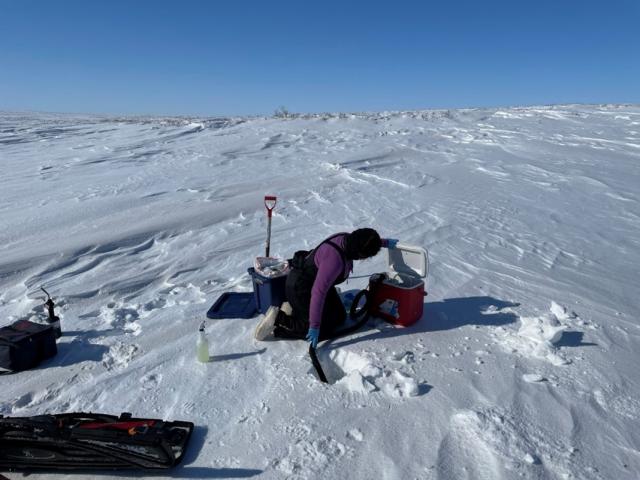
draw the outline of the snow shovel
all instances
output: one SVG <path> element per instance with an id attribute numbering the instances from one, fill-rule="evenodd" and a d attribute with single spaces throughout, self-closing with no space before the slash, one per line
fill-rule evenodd
<path id="1" fill-rule="evenodd" d="M 277 200 L 276 196 L 265 196 L 264 201 L 265 206 L 267 210 L 268 220 L 267 233 L 266 252 L 265 256 L 268 257 L 270 256 L 270 245 L 271 229 L 272 213 L 276 205 Z"/>

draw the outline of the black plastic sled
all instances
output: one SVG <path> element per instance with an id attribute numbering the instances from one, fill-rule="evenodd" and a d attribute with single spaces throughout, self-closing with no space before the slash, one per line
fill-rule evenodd
<path id="1" fill-rule="evenodd" d="M 61 470 L 128 469 L 132 468 L 149 470 L 166 469 L 176 466 L 183 458 L 194 424 L 180 421 L 166 422 L 161 420 L 133 418 L 127 412 L 117 416 L 90 413 L 70 413 L 27 417 L 0 417 L 0 470 Z"/>

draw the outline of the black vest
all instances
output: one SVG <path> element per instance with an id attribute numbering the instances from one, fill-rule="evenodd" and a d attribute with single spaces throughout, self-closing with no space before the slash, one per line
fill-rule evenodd
<path id="1" fill-rule="evenodd" d="M 330 244 L 340 255 L 343 263 L 343 275 L 334 281 L 334 286 L 343 283 L 348 277 L 348 273 L 344 273 L 348 260 L 345 251 L 338 245 L 330 240 L 346 233 L 338 233 L 322 241 L 317 247 L 310 251 L 301 250 L 296 252 L 293 258 L 289 260 L 290 267 L 295 270 L 312 285 L 318 273 L 318 268 L 315 263 L 315 254 L 318 248 L 324 244 Z"/>

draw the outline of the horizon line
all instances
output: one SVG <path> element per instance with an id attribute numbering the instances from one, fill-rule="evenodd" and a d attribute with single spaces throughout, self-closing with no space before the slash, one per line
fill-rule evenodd
<path id="1" fill-rule="evenodd" d="M 276 108 L 272 114 L 222 114 L 218 115 L 210 114 L 187 114 L 137 113 L 113 113 L 69 111 L 52 111 L 27 109 L 23 110 L 5 110 L 0 107 L 0 114 L 37 114 L 60 115 L 82 115 L 111 118 L 176 118 L 191 119 L 196 118 L 209 119 L 232 118 L 274 118 L 319 117 L 325 115 L 337 116 L 344 115 L 362 116 L 380 114 L 390 114 L 413 113 L 436 111 L 490 110 L 503 108 L 507 109 L 552 107 L 585 106 L 611 106 L 640 107 L 640 103 L 626 102 L 619 103 L 615 102 L 594 103 L 590 102 L 569 102 L 565 103 L 492 105 L 488 106 L 440 107 L 405 109 L 365 110 L 361 111 L 334 111 L 298 112 L 290 111 L 284 106 Z M 286 115 L 278 113 L 282 108 L 286 109 Z"/>

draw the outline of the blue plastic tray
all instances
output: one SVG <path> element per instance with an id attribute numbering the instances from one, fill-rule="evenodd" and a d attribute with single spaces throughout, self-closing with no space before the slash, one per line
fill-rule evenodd
<path id="1" fill-rule="evenodd" d="M 257 313 L 257 309 L 255 301 L 254 293 L 250 292 L 226 292 L 220 296 L 207 312 L 207 317 L 211 319 L 232 318 L 251 318 Z"/>

